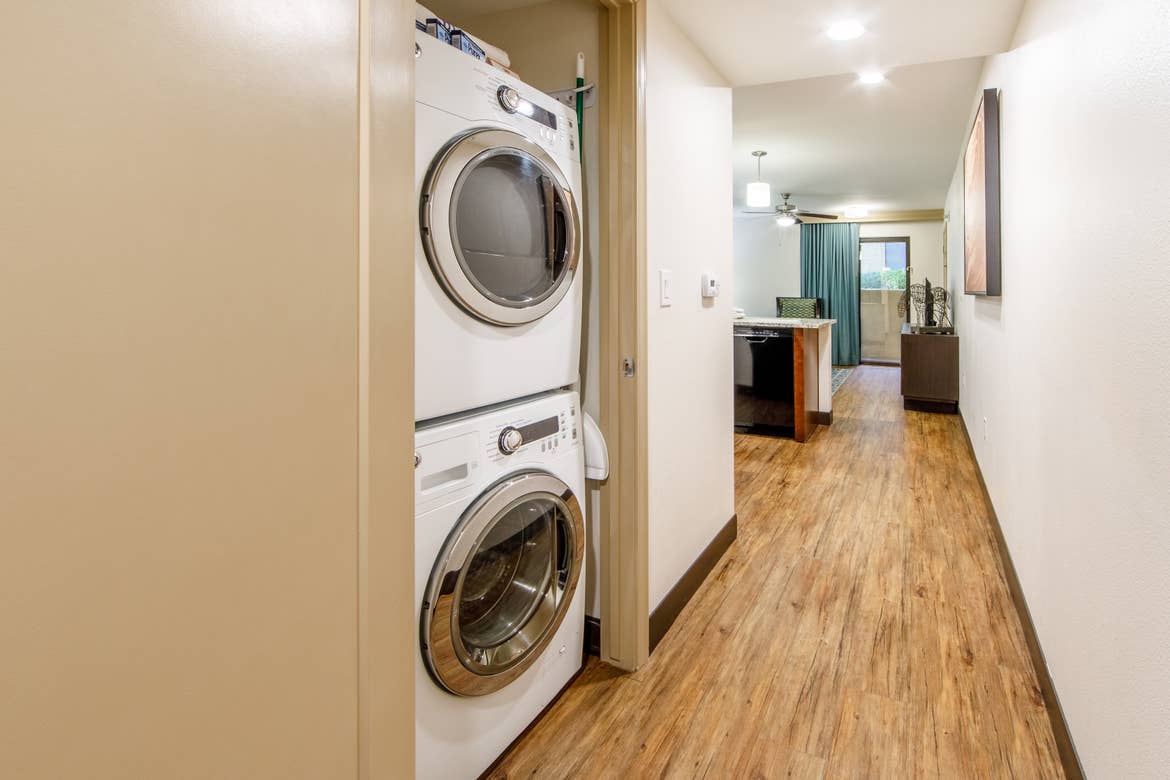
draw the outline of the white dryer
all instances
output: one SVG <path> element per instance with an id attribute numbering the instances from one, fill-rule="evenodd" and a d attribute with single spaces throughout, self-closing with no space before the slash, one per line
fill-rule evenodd
<path id="1" fill-rule="evenodd" d="M 585 522 L 583 432 L 577 393 L 557 392 L 522 402 L 416 429 L 416 602 L 419 606 L 419 649 L 416 666 L 416 764 L 418 778 L 470 779 L 480 775 L 539 714 L 582 666 L 583 655 Z"/>
<path id="2" fill-rule="evenodd" d="M 496 68 L 423 33 L 416 32 L 416 182 L 420 222 L 415 256 L 416 422 L 453 414 L 573 384 L 577 379 L 582 316 L 580 175 L 575 111 Z"/>

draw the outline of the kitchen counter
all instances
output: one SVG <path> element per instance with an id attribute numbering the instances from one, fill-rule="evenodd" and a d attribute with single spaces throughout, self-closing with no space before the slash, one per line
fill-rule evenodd
<path id="1" fill-rule="evenodd" d="M 767 317 L 747 316 L 733 320 L 734 324 L 769 326 L 774 327 L 800 329 L 817 329 L 833 325 L 838 321 L 834 319 L 812 318 L 789 318 Z"/>
<path id="2" fill-rule="evenodd" d="M 830 425 L 832 420 L 832 329 L 835 319 L 806 318 L 744 317 L 733 320 L 735 393 L 735 426 L 740 431 L 796 438 L 800 442 L 806 441 L 818 425 Z"/>

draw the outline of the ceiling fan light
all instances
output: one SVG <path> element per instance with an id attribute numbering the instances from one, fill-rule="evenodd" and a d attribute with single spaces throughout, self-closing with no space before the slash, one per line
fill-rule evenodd
<path id="1" fill-rule="evenodd" d="M 796 219 L 793 215 L 787 214 L 783 214 L 776 217 L 777 224 L 781 227 L 789 227 L 796 224 Z"/>
<path id="2" fill-rule="evenodd" d="M 756 181 L 747 184 L 746 193 L 746 203 L 748 207 L 767 207 L 771 205 L 771 201 L 770 186 L 768 182 Z"/>

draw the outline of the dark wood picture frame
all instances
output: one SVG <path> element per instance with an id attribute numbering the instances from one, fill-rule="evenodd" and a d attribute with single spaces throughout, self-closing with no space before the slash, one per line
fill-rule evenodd
<path id="1" fill-rule="evenodd" d="M 999 96 L 997 88 L 985 89 L 965 147 L 963 162 L 964 226 L 964 293 L 970 295 L 999 297 L 1002 293 L 1001 276 L 1000 130 Z"/>

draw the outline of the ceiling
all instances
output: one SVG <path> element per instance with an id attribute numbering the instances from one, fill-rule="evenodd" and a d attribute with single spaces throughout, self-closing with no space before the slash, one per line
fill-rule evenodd
<path id="1" fill-rule="evenodd" d="M 738 88 L 733 94 L 734 172 L 736 204 L 742 207 L 746 182 L 756 179 L 756 165 L 750 151 L 758 149 L 769 152 L 763 159 L 763 179 L 772 185 L 773 199 L 779 204 L 780 192 L 794 192 L 793 203 L 805 209 L 839 212 L 848 204 L 862 204 L 878 211 L 942 208 L 965 133 L 982 67 L 981 56 L 945 62 L 908 66 L 888 71 L 888 81 L 874 86 L 860 85 L 853 74 Z"/>
<path id="2" fill-rule="evenodd" d="M 981 56 L 1006 51 L 1020 15 L 1023 0 L 820 0 L 816 3 L 785 0 L 664 0 L 679 26 L 734 87 L 856 72 L 869 68 L 884 70 L 898 66 Z M 832 41 L 823 33 L 831 23 L 845 18 L 856 19 L 865 25 L 868 33 L 854 41 Z"/>

